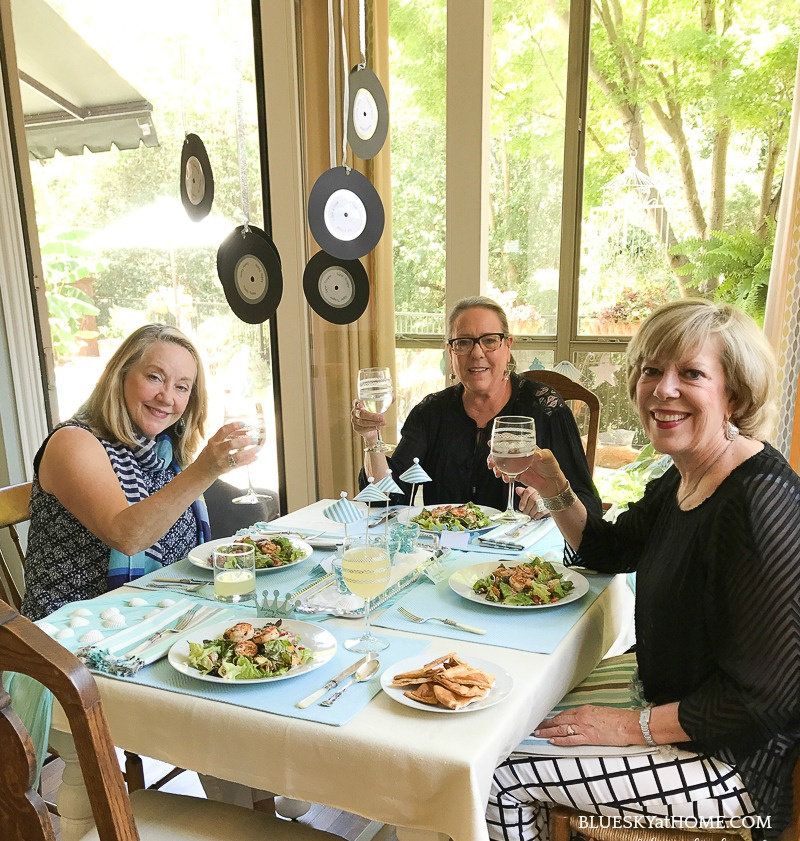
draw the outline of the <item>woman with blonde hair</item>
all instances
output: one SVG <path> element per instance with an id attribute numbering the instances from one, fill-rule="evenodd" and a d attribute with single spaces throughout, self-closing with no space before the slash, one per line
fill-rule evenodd
<path id="1" fill-rule="evenodd" d="M 542 451 L 520 480 L 537 489 L 572 551 L 573 561 L 605 573 L 636 572 L 636 655 L 632 659 L 631 708 L 584 705 L 564 710 L 540 723 L 534 734 L 564 751 L 546 758 L 512 753 L 496 770 L 487 816 L 491 838 L 546 839 L 548 804 L 560 803 L 646 829 L 651 818 L 690 828 L 700 819 L 755 827 L 754 834 L 775 839 L 791 819 L 792 772 L 800 746 L 800 481 L 781 454 L 762 439 L 770 432 L 776 364 L 770 346 L 754 321 L 734 307 L 686 298 L 663 306 L 644 322 L 628 348 L 628 382 L 642 425 L 657 451 L 671 456 L 674 464 L 665 474 L 649 483 L 642 498 L 611 523 L 586 512 L 551 451 Z M 599 748 L 595 756 L 576 757 L 573 746 L 650 746 L 653 752 L 619 755 Z"/>
<path id="2" fill-rule="evenodd" d="M 125 339 L 109 361 L 90 397 L 71 419 L 55 428 L 35 455 L 23 613 L 37 620 L 70 601 L 92 598 L 152 570 L 185 557 L 188 551 L 211 536 L 201 494 L 222 474 L 256 459 L 255 442 L 241 431 L 244 424 L 235 421 L 218 429 L 192 462 L 192 457 L 202 444 L 207 413 L 207 395 L 202 364 L 194 344 L 178 329 L 158 323 L 141 327 Z"/>

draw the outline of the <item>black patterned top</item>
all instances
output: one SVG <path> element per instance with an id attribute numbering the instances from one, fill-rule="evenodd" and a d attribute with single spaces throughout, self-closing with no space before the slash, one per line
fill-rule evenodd
<path id="1" fill-rule="evenodd" d="M 426 505 L 471 502 L 504 510 L 507 504 L 508 486 L 501 478 L 497 478 L 487 466 L 493 420 L 481 429 L 466 412 L 463 403 L 464 386 L 460 384 L 426 396 L 411 410 L 402 428 L 401 440 L 388 462 L 395 480 L 404 490 L 405 496 L 393 495 L 393 502 L 407 502 L 411 487 L 397 478 L 417 459 L 432 480 L 422 488 Z M 508 402 L 498 414 L 524 416 L 534 418 L 538 446 L 552 450 L 575 492 L 590 512 L 601 513 L 601 502 L 593 484 L 574 415 L 556 390 L 549 386 L 511 374 L 512 392 Z M 362 468 L 359 479 L 360 488 L 368 481 Z"/>
<path id="2" fill-rule="evenodd" d="M 774 448 L 768 446 L 732 471 L 709 498 L 692 510 L 681 511 L 675 499 L 680 477 L 675 466 L 648 485 L 644 496 L 612 524 L 590 516 L 578 553 L 581 564 L 608 572 L 636 571 L 636 652 L 646 699 L 657 705 L 677 701 L 680 725 L 691 736 L 690 749 L 710 753 L 737 767 L 760 814 L 772 818 L 767 837 L 777 836 L 788 823 L 791 812 L 791 776 L 800 745 L 800 478 Z"/>
<path id="3" fill-rule="evenodd" d="M 81 524 L 56 498 L 42 489 L 38 480 L 38 468 L 50 437 L 49 435 L 35 456 L 30 511 L 31 517 L 25 566 L 25 594 L 22 607 L 23 614 L 34 620 L 42 618 L 68 602 L 92 598 L 106 592 L 110 548 Z M 160 541 L 161 563 L 166 566 L 186 556 L 187 552 L 197 544 L 197 524 L 191 509 L 186 510 Z M 141 471 L 149 495 L 164 487 L 175 475 L 170 467 L 150 472 Z M 99 439 L 107 451 L 120 449 L 121 445 Z M 89 429 L 81 424 L 70 421 L 60 426 L 78 426 Z"/>

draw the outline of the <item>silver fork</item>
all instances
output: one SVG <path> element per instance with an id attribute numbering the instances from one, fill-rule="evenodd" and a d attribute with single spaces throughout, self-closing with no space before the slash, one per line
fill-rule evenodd
<path id="1" fill-rule="evenodd" d="M 202 606 L 198 604 L 193 607 L 183 614 L 174 626 L 170 628 L 166 628 L 156 632 L 146 639 L 145 641 L 126 653 L 123 657 L 128 658 L 138 655 L 163 636 L 170 633 L 178 633 L 187 629 L 195 615 Z"/>
<path id="2" fill-rule="evenodd" d="M 475 634 L 485 634 L 486 630 L 460 623 L 450 619 L 434 617 L 430 617 L 424 618 L 417 616 L 400 605 L 398 612 L 405 618 L 416 623 L 423 623 L 429 621 L 436 621 L 441 622 L 449 626 L 457 628 Z"/>

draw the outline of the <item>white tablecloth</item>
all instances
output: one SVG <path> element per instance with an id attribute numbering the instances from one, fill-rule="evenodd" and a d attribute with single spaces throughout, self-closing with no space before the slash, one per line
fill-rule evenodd
<path id="1" fill-rule="evenodd" d="M 501 665 L 514 676 L 514 692 L 500 704 L 482 711 L 446 714 L 410 709 L 380 693 L 356 718 L 343 727 L 332 727 L 100 677 L 98 683 L 115 745 L 177 765 L 299 799 L 325 804 L 393 825 L 441 833 L 457 841 L 482 841 L 487 838 L 484 815 L 493 769 L 568 690 L 587 675 L 615 641 L 632 614 L 633 597 L 624 576 L 618 576 L 589 609 L 552 655 L 533 654 L 480 644 L 432 638 L 427 660 L 453 649 L 468 659 L 472 655 Z M 67 795 L 60 801 L 62 838 L 67 841 L 85 826 L 86 806 L 72 781 L 67 787 Z M 63 711 L 54 710 L 54 729 L 67 730 Z M 352 628 L 354 620 L 330 620 Z M 380 630 L 389 638 L 396 632 Z"/>

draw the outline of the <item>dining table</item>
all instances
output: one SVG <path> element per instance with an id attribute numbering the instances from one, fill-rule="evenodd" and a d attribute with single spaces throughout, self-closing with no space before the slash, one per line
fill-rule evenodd
<path id="1" fill-rule="evenodd" d="M 522 551 L 515 552 L 463 534 L 438 562 L 438 581 L 425 575 L 374 610 L 373 631 L 390 643 L 380 655 L 381 670 L 371 683 L 354 687 L 336 704 L 323 710 L 317 703 L 304 712 L 293 706 L 311 688 L 319 688 L 332 673 L 324 668 L 278 683 L 246 687 L 210 685 L 176 673 L 164 659 L 125 679 L 102 673 L 95 674 L 114 745 L 183 768 L 296 799 L 331 806 L 395 828 L 399 841 L 485 841 L 488 837 L 484 815 L 494 768 L 524 739 L 568 691 L 587 676 L 631 626 L 634 596 L 626 576 L 586 576 L 590 589 L 578 600 L 544 610 L 506 610 L 480 605 L 460 596 L 447 582 L 453 571 L 505 558 L 512 562 L 541 551 L 558 552 L 564 545 L 551 523 L 531 533 Z M 381 675 L 392 674 L 397 661 L 422 665 L 452 651 L 468 662 L 489 663 L 504 680 L 503 700 L 480 708 L 451 711 L 400 702 L 381 687 Z M 55 704 L 49 740 L 66 764 L 57 800 L 63 841 L 75 841 L 93 826 L 91 809 L 64 712 Z M 266 524 L 261 528 L 307 535 L 326 529 L 332 540 L 303 562 L 305 576 L 321 575 L 342 524 L 326 524 L 319 514 L 333 501 L 324 500 Z M 343 650 L 342 639 L 361 634 L 363 622 L 347 615 L 293 615 L 329 631 L 337 640 L 337 659 L 326 666 L 352 663 L 357 656 Z M 437 605 L 436 617 L 455 618 L 486 630 L 484 635 L 464 632 L 437 621 L 414 625 L 396 611 L 398 603 L 416 607 L 415 613 Z M 152 600 L 165 594 L 137 581 L 95 600 L 97 605 L 131 603 L 144 594 Z M 258 577 L 267 594 L 298 582 L 299 569 Z M 176 585 L 171 601 L 194 598 L 184 585 Z M 254 608 L 246 608 L 236 618 L 248 618 L 255 620 Z M 201 577 L 205 572 L 194 566 L 187 568 Z"/>

